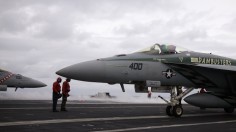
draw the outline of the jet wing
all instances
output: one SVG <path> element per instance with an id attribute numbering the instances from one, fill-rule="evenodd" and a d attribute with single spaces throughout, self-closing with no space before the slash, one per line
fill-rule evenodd
<path id="1" fill-rule="evenodd" d="M 218 65 L 204 64 L 193 64 L 179 63 L 164 63 L 166 64 L 172 67 L 172 66 L 175 67 L 182 66 L 191 68 L 189 67 L 199 67 L 208 69 L 212 69 L 226 71 L 236 72 L 236 66 L 226 65 Z"/>
<path id="2" fill-rule="evenodd" d="M 230 81 L 228 79 L 233 77 L 234 76 L 229 76 L 229 74 L 233 74 L 236 75 L 236 66 L 220 65 L 199 64 L 194 64 L 178 63 L 164 63 L 167 65 L 177 72 L 185 77 L 196 85 L 196 87 L 213 88 L 217 87 L 221 85 L 219 82 L 221 81 L 226 84 Z M 228 77 L 227 77 L 224 75 L 228 75 Z"/>
<path id="3" fill-rule="evenodd" d="M 217 65 L 203 64 L 198 64 L 194 66 L 200 67 L 214 69 L 226 71 L 229 71 L 236 72 L 236 66 L 224 65 Z"/>

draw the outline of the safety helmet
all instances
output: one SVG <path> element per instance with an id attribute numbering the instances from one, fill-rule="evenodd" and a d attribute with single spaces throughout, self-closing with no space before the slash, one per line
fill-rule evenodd
<path id="1" fill-rule="evenodd" d="M 61 82 L 62 80 L 59 76 L 57 79 L 57 82 Z"/>
<path id="2" fill-rule="evenodd" d="M 67 82 L 71 82 L 69 81 L 72 79 L 68 78 L 66 80 Z"/>

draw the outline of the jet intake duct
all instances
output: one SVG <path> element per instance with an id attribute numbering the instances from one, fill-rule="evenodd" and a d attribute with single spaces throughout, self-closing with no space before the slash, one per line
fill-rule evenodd
<path id="1" fill-rule="evenodd" d="M 155 87 L 156 88 L 161 87 L 161 82 L 160 81 L 156 81 L 148 80 L 145 82 L 136 82 L 135 85 L 135 92 L 138 93 L 148 93 L 148 87 L 154 88 Z"/>
<path id="2" fill-rule="evenodd" d="M 155 81 L 147 80 L 146 82 L 146 86 L 149 87 L 161 87 L 161 82 L 159 81 Z"/>
<path id="3" fill-rule="evenodd" d="M 171 90 L 171 86 L 163 86 L 159 87 L 151 87 L 151 91 L 153 92 L 162 93 L 170 93 Z"/>
<path id="4" fill-rule="evenodd" d="M 138 93 L 148 93 L 148 89 L 149 91 L 148 87 L 150 87 L 152 92 L 165 93 L 169 93 L 171 89 L 171 87 L 169 86 L 161 86 L 161 82 L 160 81 L 156 81 L 148 80 L 145 82 L 136 82 L 135 85 L 135 92 Z"/>
<path id="5" fill-rule="evenodd" d="M 198 94 L 194 94 L 189 96 L 184 99 L 184 101 L 191 105 L 203 108 L 230 108 L 234 106 L 231 105 L 223 99 L 215 95 L 208 93 L 196 93 Z"/>
<path id="6" fill-rule="evenodd" d="M 7 85 L 0 85 L 0 91 L 7 91 Z"/>

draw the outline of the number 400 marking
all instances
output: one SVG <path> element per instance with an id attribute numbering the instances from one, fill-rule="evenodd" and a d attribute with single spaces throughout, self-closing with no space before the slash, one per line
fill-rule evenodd
<path id="1" fill-rule="evenodd" d="M 128 67 L 132 69 L 130 70 L 142 70 L 143 64 L 144 63 L 133 63 Z"/>

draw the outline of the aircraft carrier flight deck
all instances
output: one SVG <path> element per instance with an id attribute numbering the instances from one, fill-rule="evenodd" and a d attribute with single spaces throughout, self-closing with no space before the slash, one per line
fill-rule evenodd
<path id="1" fill-rule="evenodd" d="M 200 108 L 187 105 L 183 105 L 184 113 L 181 118 L 168 117 L 165 113 L 166 104 L 138 104 L 105 102 L 89 101 L 69 101 L 67 106 L 68 112 L 52 112 L 52 106 L 51 101 L 8 100 L 0 100 L 0 132 L 35 132 L 50 131 L 63 132 L 67 131 L 74 132 L 72 131 L 83 132 L 89 131 L 98 132 L 108 132 L 145 131 L 171 132 L 172 131 L 182 132 L 186 131 L 197 132 L 201 131 L 228 132 L 236 132 L 236 112 L 232 114 L 226 114 L 223 109 L 209 109 L 201 110 Z M 59 111 L 60 102 L 58 103 L 58 109 Z"/>

